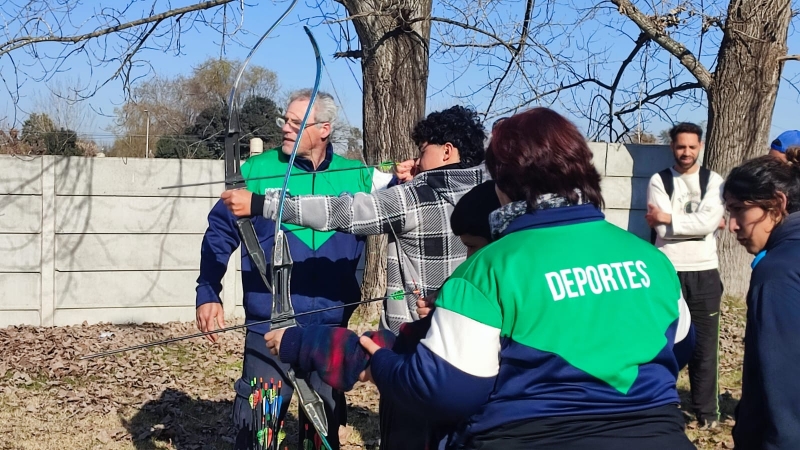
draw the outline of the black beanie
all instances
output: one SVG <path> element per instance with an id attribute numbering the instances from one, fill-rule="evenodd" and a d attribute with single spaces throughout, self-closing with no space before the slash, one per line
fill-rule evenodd
<path id="1" fill-rule="evenodd" d="M 491 212 L 501 207 L 500 202 L 495 191 L 495 184 L 493 180 L 489 180 L 473 188 L 462 197 L 457 203 L 450 218 L 450 223 L 452 231 L 456 236 L 460 236 L 464 234 L 468 234 L 484 238 L 491 242 L 492 238 L 489 223 L 489 216 Z"/>

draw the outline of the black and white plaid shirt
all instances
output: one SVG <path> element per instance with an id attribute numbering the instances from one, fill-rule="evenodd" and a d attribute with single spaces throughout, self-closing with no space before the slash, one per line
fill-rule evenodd
<path id="1" fill-rule="evenodd" d="M 433 170 L 421 173 L 409 182 L 370 194 L 365 193 L 345 194 L 338 196 L 302 196 L 285 198 L 283 218 L 285 222 L 324 231 L 334 230 L 360 235 L 373 235 L 388 234 L 387 295 L 419 289 L 422 296 L 429 296 L 435 293 L 460 263 L 466 259 L 466 248 L 458 237 L 452 234 L 449 222 L 454 206 L 462 196 L 474 187 L 491 178 L 483 165 L 470 168 Z M 397 333 L 401 324 L 419 319 L 416 310 L 416 296 L 405 296 L 406 301 L 387 301 L 381 325 Z M 265 215 L 270 215 L 271 207 L 265 206 Z"/>

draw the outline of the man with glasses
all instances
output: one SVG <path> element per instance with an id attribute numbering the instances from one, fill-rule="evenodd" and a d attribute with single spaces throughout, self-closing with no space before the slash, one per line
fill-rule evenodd
<path id="1" fill-rule="evenodd" d="M 290 290 L 295 313 L 299 313 L 337 305 L 360 301 L 360 287 L 357 272 L 366 237 L 333 231 L 316 231 L 302 226 L 284 225 L 294 261 Z M 336 155 L 330 142 L 338 108 L 330 94 L 319 92 L 299 144 L 289 187 L 291 194 L 338 194 L 342 192 L 369 192 L 378 186 L 385 187 L 392 175 L 363 168 L 361 161 L 349 160 Z M 220 293 L 229 258 L 241 243 L 235 218 L 220 200 L 207 216 L 209 225 L 203 238 L 196 299 L 197 326 L 203 332 L 225 327 Z M 246 335 L 242 376 L 236 381 L 233 420 L 238 431 L 235 449 L 253 449 L 252 412 L 249 402 L 252 380 L 282 382 L 283 406 L 278 419 L 283 420 L 292 397 L 292 388 L 285 375 L 289 367 L 270 354 L 262 338 L 270 329 L 268 324 L 249 327 Z M 282 145 L 250 158 L 241 165 L 248 191 L 261 194 L 282 185 L 289 158 L 300 130 L 300 126 L 312 93 L 310 88 L 291 93 L 285 115 L 276 119 L 283 133 Z M 243 305 L 247 323 L 271 318 L 272 297 L 246 251 L 242 248 L 241 272 L 243 292 Z M 340 425 L 344 424 L 346 407 L 344 394 L 323 383 L 316 374 L 311 374 L 310 383 L 323 399 L 328 420 L 329 442 L 334 450 L 339 448 L 338 432 Z M 355 306 L 296 318 L 301 325 L 346 326 Z M 252 221 L 261 245 L 268 257 L 271 253 L 275 221 L 256 216 Z M 309 423 L 308 434 L 315 430 L 300 409 L 299 441 L 297 447 L 301 449 L 306 436 L 305 424 Z M 216 342 L 216 335 L 208 335 L 211 341 Z"/>
<path id="2" fill-rule="evenodd" d="M 447 277 L 466 259 L 467 248 L 452 232 L 449 222 L 454 206 L 464 194 L 488 179 L 489 175 L 483 166 L 485 130 L 475 111 L 461 106 L 454 106 L 445 110 L 432 113 L 415 125 L 411 136 L 420 153 L 412 163 L 406 162 L 405 171 L 398 170 L 398 178 L 402 184 L 374 193 L 350 191 L 346 193 L 305 195 L 296 191 L 285 199 L 283 221 L 328 232 L 340 231 L 359 236 L 389 234 L 387 253 L 387 294 L 398 299 L 385 302 L 381 317 L 381 329 L 391 329 L 397 335 L 402 324 L 419 320 L 418 308 L 430 308 L 431 304 L 406 293 L 417 291 L 424 299 L 433 299 Z M 392 404 L 381 398 L 381 450 L 425 450 L 432 429 L 429 423 L 402 412 L 402 406 Z M 223 193 L 222 198 L 235 215 L 273 217 L 277 208 L 276 190 L 247 192 L 230 190 Z M 284 329 L 267 335 L 274 345 L 279 345 Z"/>

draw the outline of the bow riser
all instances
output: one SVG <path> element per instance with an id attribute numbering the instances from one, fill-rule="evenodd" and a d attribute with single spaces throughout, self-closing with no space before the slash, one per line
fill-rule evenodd
<path id="1" fill-rule="evenodd" d="M 231 104 L 228 131 L 225 140 L 225 179 L 226 189 L 237 189 L 242 188 L 246 185 L 241 173 L 240 160 L 241 162 L 240 139 L 240 128 L 237 114 L 234 105 Z"/>
<path id="2" fill-rule="evenodd" d="M 291 300 L 290 293 L 291 274 L 293 266 L 293 260 L 288 248 L 288 240 L 283 230 L 278 230 L 274 237 L 275 246 L 273 248 L 272 268 L 273 292 L 273 307 L 271 316 L 274 321 L 271 327 L 273 329 L 287 328 L 297 326 L 297 323 L 294 318 L 294 312 Z"/>

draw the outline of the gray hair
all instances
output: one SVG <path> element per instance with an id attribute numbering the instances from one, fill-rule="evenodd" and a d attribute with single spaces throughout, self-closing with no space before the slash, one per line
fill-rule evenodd
<path id="1" fill-rule="evenodd" d="M 318 91 L 314 104 L 313 115 L 313 121 L 319 124 L 327 122 L 331 124 L 331 135 L 335 126 L 335 122 L 338 116 L 338 108 L 332 96 L 328 92 Z M 289 93 L 288 105 L 298 100 L 310 100 L 312 93 L 312 89 L 301 89 Z"/>

